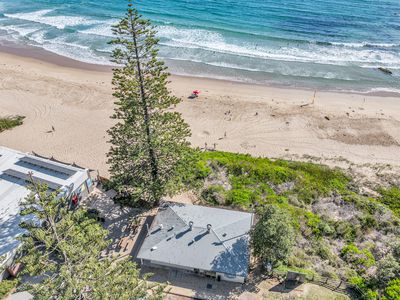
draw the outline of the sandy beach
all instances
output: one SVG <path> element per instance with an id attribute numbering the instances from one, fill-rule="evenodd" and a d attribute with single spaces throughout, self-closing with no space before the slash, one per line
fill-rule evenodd
<path id="1" fill-rule="evenodd" d="M 177 108 L 192 128 L 191 143 L 195 146 L 212 148 L 261 156 L 299 159 L 314 156 L 339 164 L 344 160 L 359 164 L 381 164 L 400 165 L 400 97 L 380 95 L 368 95 L 317 91 L 313 104 L 314 91 L 268 87 L 209 79 L 172 76 L 170 87 L 172 92 L 184 100 Z M 7 53 L 0 53 L 0 116 L 21 115 L 26 117 L 24 125 L 0 134 L 0 145 L 56 158 L 68 162 L 73 162 L 100 172 L 103 176 L 107 176 L 106 153 L 108 148 L 106 132 L 114 122 L 109 118 L 113 109 L 111 74 L 109 68 L 93 67 L 78 63 L 68 64 L 57 58 L 47 62 L 40 59 Z M 203 91 L 198 99 L 190 101 L 187 97 L 194 88 Z"/>

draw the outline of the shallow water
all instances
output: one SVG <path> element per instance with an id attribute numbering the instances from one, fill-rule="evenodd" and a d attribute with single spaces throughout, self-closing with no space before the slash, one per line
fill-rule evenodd
<path id="1" fill-rule="evenodd" d="M 139 10 L 157 25 L 160 42 L 160 56 L 165 58 L 173 73 L 260 83 L 337 90 L 378 91 L 400 91 L 400 0 L 394 0 L 185 0 L 143 0 L 138 3 Z M 10 40 L 25 44 L 38 46 L 61 55 L 91 63 L 108 64 L 111 48 L 107 43 L 111 38 L 110 25 L 115 23 L 124 13 L 125 1 L 115 0 L 102 1 L 84 0 L 41 0 L 13 1 L 0 0 L 0 40 Z M 391 76 L 377 69 L 382 66 L 394 72 Z"/>

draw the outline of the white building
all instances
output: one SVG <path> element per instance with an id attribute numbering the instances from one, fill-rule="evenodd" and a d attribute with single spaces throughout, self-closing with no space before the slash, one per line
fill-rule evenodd
<path id="1" fill-rule="evenodd" d="M 30 173 L 34 181 L 46 184 L 51 191 L 59 191 L 65 196 L 70 196 L 75 195 L 80 199 L 88 195 L 92 188 L 92 183 L 88 170 L 27 154 L 3 147 L 0 147 L 0 282 L 4 274 L 3 270 L 12 263 L 13 258 L 19 245 L 17 238 L 24 231 L 18 226 L 22 220 L 19 214 L 20 209 L 19 204 L 30 192 L 27 187 L 30 182 Z"/>

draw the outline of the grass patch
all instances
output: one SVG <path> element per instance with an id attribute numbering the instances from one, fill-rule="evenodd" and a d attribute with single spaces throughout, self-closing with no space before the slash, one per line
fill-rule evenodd
<path id="1" fill-rule="evenodd" d="M 290 271 L 300 273 L 305 274 L 307 279 L 308 280 L 312 281 L 313 279 L 317 274 L 312 270 L 296 267 L 291 267 L 283 265 L 281 265 L 274 269 L 275 272 L 285 274 Z"/>
<path id="2" fill-rule="evenodd" d="M 0 132 L 22 125 L 25 117 L 21 116 L 14 116 L 12 117 L 8 117 L 0 118 Z"/>

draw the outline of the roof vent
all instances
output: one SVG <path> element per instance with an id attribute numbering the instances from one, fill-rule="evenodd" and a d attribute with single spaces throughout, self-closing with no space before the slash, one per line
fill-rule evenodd
<path id="1" fill-rule="evenodd" d="M 151 249 L 151 251 L 153 251 L 157 250 L 157 246 L 153 246 Z"/>
<path id="2" fill-rule="evenodd" d="M 211 224 L 207 224 L 207 232 L 210 233 L 211 231 L 212 225 Z"/>
<path id="3" fill-rule="evenodd" d="M 192 230 L 193 228 L 193 223 L 194 225 L 193 221 L 190 221 L 189 224 L 189 230 Z"/>

